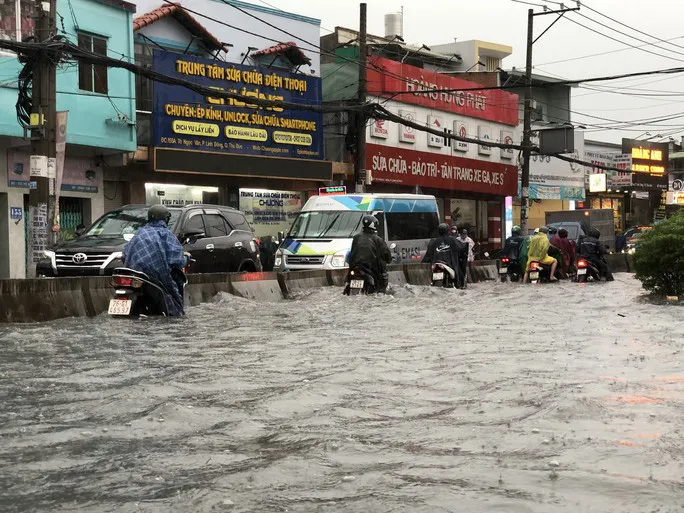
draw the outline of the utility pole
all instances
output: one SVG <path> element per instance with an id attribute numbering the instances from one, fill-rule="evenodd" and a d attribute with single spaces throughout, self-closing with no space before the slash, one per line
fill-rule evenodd
<path id="1" fill-rule="evenodd" d="M 527 44 L 526 63 L 524 105 L 524 117 L 523 138 L 522 142 L 523 148 L 522 153 L 523 157 L 523 161 L 521 181 L 521 227 L 523 236 L 527 236 L 528 232 L 528 213 L 529 181 L 531 149 L 531 122 L 532 100 L 532 62 L 533 40 L 534 9 L 528 9 L 528 21 Z"/>
<path id="2" fill-rule="evenodd" d="M 357 123 L 356 130 L 356 150 L 354 170 L 355 184 L 355 192 L 365 192 L 366 175 L 366 125 L 367 119 L 365 110 L 361 110 L 356 116 Z M 367 3 L 360 3 L 360 10 L 359 51 L 359 75 L 358 102 L 363 108 L 367 99 L 367 69 L 368 63 L 367 40 Z"/>
<path id="3" fill-rule="evenodd" d="M 533 9 L 528 9 L 528 25 L 525 82 L 523 139 L 522 144 L 523 148 L 522 153 L 523 160 L 521 178 L 521 221 L 520 225 L 524 236 L 528 234 L 528 211 L 531 144 L 532 129 L 531 126 L 532 104 L 532 57 L 533 45 L 558 21 L 568 12 L 579 11 L 579 3 L 577 8 L 562 8 L 558 10 L 545 10 L 536 14 Z M 550 14 L 558 14 L 557 18 L 535 39 L 533 35 L 534 23 L 534 17 Z"/>
<path id="4" fill-rule="evenodd" d="M 31 125 L 30 175 L 31 187 L 29 193 L 29 237 L 27 265 L 26 273 L 27 277 L 35 277 L 35 266 L 47 247 L 49 230 L 52 223 L 49 214 L 50 196 L 55 192 L 50 190 L 50 180 L 54 181 L 55 159 L 56 154 L 55 141 L 56 117 L 56 66 L 43 51 L 38 57 L 33 71 Z M 47 41 L 56 31 L 56 0 L 36 1 L 37 17 L 35 32 L 36 41 L 40 43 Z"/>

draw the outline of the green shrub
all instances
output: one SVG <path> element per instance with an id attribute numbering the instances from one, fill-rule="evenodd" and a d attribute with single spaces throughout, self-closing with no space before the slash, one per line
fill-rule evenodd
<path id="1" fill-rule="evenodd" d="M 636 272 L 636 278 L 640 280 L 644 288 L 656 294 L 680 296 L 684 294 L 684 212 L 681 212 L 669 219 L 657 224 L 650 230 L 640 235 L 638 239 L 634 256 L 634 264 Z"/>

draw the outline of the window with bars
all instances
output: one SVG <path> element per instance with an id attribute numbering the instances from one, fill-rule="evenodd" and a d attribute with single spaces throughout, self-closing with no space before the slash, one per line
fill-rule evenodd
<path id="1" fill-rule="evenodd" d="M 485 63 L 486 71 L 488 72 L 492 72 L 496 71 L 496 69 L 500 67 L 501 61 L 501 59 L 497 57 L 485 56 Z"/>
<path id="2" fill-rule="evenodd" d="M 35 0 L 2 0 L 0 3 L 0 40 L 22 41 L 34 34 L 35 26 Z"/>
<path id="3" fill-rule="evenodd" d="M 108 94 L 108 73 L 107 66 L 91 64 L 79 61 L 78 65 L 79 81 L 79 89 L 104 94 Z M 107 56 L 107 39 L 102 37 L 84 33 L 78 33 L 78 47 L 87 51 L 103 56 Z"/>

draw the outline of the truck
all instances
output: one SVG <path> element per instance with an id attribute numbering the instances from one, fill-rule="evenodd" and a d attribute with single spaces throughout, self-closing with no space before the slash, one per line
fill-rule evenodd
<path id="1" fill-rule="evenodd" d="M 598 229 L 601 234 L 600 241 L 608 247 L 610 252 L 615 252 L 616 248 L 614 213 L 613 209 L 581 209 L 583 210 L 566 211 L 546 212 L 546 216 L 545 220 L 547 226 L 564 227 L 564 225 L 572 225 L 577 226 L 578 223 L 582 229 L 582 235 L 586 235 L 589 229 L 594 228 Z"/>

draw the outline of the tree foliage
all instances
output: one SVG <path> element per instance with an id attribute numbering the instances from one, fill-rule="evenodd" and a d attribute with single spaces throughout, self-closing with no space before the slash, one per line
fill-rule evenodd
<path id="1" fill-rule="evenodd" d="M 636 272 L 636 278 L 640 280 L 644 288 L 656 294 L 680 296 L 684 294 L 684 212 L 681 212 L 669 219 L 659 223 L 650 230 L 641 234 L 638 239 L 634 256 L 634 264 Z"/>

